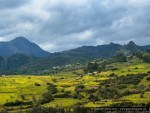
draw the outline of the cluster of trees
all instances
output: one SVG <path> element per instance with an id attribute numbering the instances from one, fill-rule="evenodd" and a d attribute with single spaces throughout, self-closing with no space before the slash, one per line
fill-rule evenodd
<path id="1" fill-rule="evenodd" d="M 41 104 L 43 104 L 51 102 L 53 99 L 54 101 L 54 98 L 52 94 L 56 94 L 58 91 L 56 86 L 51 83 L 47 83 L 48 87 L 47 88 L 47 92 L 43 94 L 41 99 L 40 99 L 38 103 Z"/>
<path id="2" fill-rule="evenodd" d="M 78 103 L 78 104 L 71 108 L 60 108 L 62 107 L 54 108 L 49 107 L 45 108 L 47 107 L 42 107 L 40 106 L 34 107 L 31 109 L 25 112 L 28 113 L 92 113 L 95 111 L 93 109 L 89 109 L 84 107 L 80 107 L 80 103 Z"/>
<path id="3" fill-rule="evenodd" d="M 100 72 L 106 69 L 106 63 L 104 62 L 100 64 L 96 62 L 90 62 L 86 65 L 88 66 L 84 68 L 84 73 L 91 73 L 96 72 Z"/>
<path id="4" fill-rule="evenodd" d="M 148 74 L 146 73 L 142 73 L 144 74 L 140 74 L 136 75 L 132 74 L 124 76 L 115 76 L 113 73 L 113 77 L 111 73 L 112 78 L 109 79 L 104 81 L 105 82 L 100 83 L 99 90 L 99 97 L 105 99 L 109 99 L 120 98 L 120 97 L 132 94 L 139 94 L 140 92 L 142 98 L 143 96 L 145 91 L 149 91 L 149 88 L 145 87 L 147 86 L 140 85 L 140 86 L 138 85 L 141 80 L 146 76 L 148 76 Z M 126 90 L 127 86 L 130 84 L 132 84 L 136 86 L 135 88 L 131 90 L 127 90 L 127 88 Z M 125 89 L 124 92 L 121 92 L 122 89 Z"/>
<path id="5" fill-rule="evenodd" d="M 119 62 L 127 62 L 127 56 L 122 53 L 118 53 L 113 57 Z"/>
<path id="6" fill-rule="evenodd" d="M 142 59 L 144 62 L 149 63 L 150 63 L 150 52 L 148 50 L 145 54 L 143 51 L 143 53 L 139 52 L 141 53 L 134 54 L 139 58 Z"/>
<path id="7" fill-rule="evenodd" d="M 118 53 L 114 56 L 115 57 L 111 59 L 107 59 L 107 61 L 102 61 L 104 62 L 99 63 L 95 61 L 96 62 L 89 62 L 85 68 L 84 69 L 84 73 L 88 74 L 87 73 L 99 72 L 103 71 L 107 69 L 106 66 L 106 65 L 111 63 L 115 61 L 116 62 L 127 62 L 127 56 L 122 53 Z"/>
<path id="8" fill-rule="evenodd" d="M 81 84 L 77 86 L 76 86 L 74 91 L 75 91 L 73 95 L 72 96 L 73 98 L 77 98 L 80 99 L 84 97 L 84 96 L 80 94 L 80 92 L 84 92 L 85 90 L 85 86 Z"/>
<path id="9" fill-rule="evenodd" d="M 28 105 L 32 105 L 32 102 L 31 101 L 27 102 L 19 101 L 21 100 L 17 100 L 13 102 L 7 102 L 3 105 L 8 107 L 13 106 Z"/>
<path id="10" fill-rule="evenodd" d="M 77 99 L 85 98 L 82 92 L 85 92 L 87 96 L 86 96 L 88 100 L 92 102 L 99 101 L 102 99 L 115 99 L 132 94 L 138 94 L 142 95 L 140 96 L 141 98 L 144 97 L 144 92 L 150 90 L 150 88 L 149 88 L 145 86 L 139 85 L 140 81 L 146 76 L 148 76 L 148 74 L 147 73 L 139 74 L 132 74 L 124 76 L 118 76 L 113 73 L 111 74 L 110 75 L 110 79 L 104 81 L 100 83 L 99 88 L 93 89 L 95 88 L 90 89 L 86 89 L 84 85 L 79 85 L 75 87 L 75 92 L 73 96 L 73 98 L 79 98 Z M 135 86 L 137 86 L 133 89 L 127 89 L 128 85 L 130 85 L 131 84 Z M 147 80 L 149 80 L 149 77 L 147 77 Z M 123 92 L 122 89 L 125 89 Z"/>

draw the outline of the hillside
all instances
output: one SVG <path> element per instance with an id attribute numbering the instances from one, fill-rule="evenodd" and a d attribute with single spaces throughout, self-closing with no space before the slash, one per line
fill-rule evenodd
<path id="1" fill-rule="evenodd" d="M 90 74 L 89 73 L 85 74 L 82 69 L 78 69 L 71 71 L 63 71 L 59 73 L 54 74 L 45 76 L 34 76 L 30 75 L 26 76 L 22 75 L 15 76 L 8 75 L 10 76 L 2 76 L 0 80 L 0 110 L 3 110 L 17 113 L 21 111 L 25 111 L 28 113 L 31 109 L 33 110 L 37 107 L 38 110 L 57 110 L 59 108 L 66 110 L 71 109 L 75 113 L 79 113 L 75 110 L 81 105 L 80 111 L 82 110 L 86 113 L 90 113 L 85 111 L 87 108 L 94 107 L 92 108 L 101 107 L 111 107 L 115 106 L 128 107 L 135 106 L 142 107 L 149 106 L 150 98 L 149 99 L 150 93 L 150 64 L 144 62 L 140 59 L 135 56 L 132 58 L 128 57 L 127 62 L 119 62 L 112 59 L 97 60 L 96 62 L 99 66 L 105 62 L 106 67 L 101 72 Z M 57 113 L 56 111 L 52 113 Z"/>
<path id="2" fill-rule="evenodd" d="M 77 48 L 65 51 L 54 53 L 49 53 L 43 50 L 37 45 L 27 40 L 27 39 L 23 37 L 19 37 L 7 42 L 1 42 L 0 45 L 0 55 L 2 56 L 0 59 L 1 64 L 0 65 L 0 70 L 1 70 L 0 74 L 39 74 L 47 72 L 50 73 L 53 71 L 53 67 L 59 67 L 69 65 L 73 66 L 76 65 L 80 64 L 84 64 L 90 60 L 92 60 L 102 58 L 109 58 L 113 57 L 118 54 L 130 55 L 135 54 L 140 52 L 144 52 L 149 49 L 150 49 L 150 45 L 145 46 L 141 46 L 137 45 L 132 41 L 130 41 L 127 45 L 123 45 L 111 43 L 106 45 L 90 46 L 84 46 Z"/>
<path id="3" fill-rule="evenodd" d="M 17 53 L 19 53 L 27 55 L 32 55 L 36 57 L 45 57 L 49 56 L 49 53 L 43 50 L 36 44 L 31 42 L 25 38 L 23 37 L 18 37 L 10 41 L 6 42 L 0 42 L 0 56 L 7 57 L 13 55 Z"/>
<path id="4" fill-rule="evenodd" d="M 62 66 L 69 65 L 75 65 L 79 64 L 83 65 L 89 61 L 94 59 L 105 58 L 109 58 L 113 57 L 119 53 L 122 53 L 126 55 L 130 55 L 141 52 L 145 52 L 148 49 L 150 49 L 150 46 L 140 46 L 133 44 L 130 43 L 124 46 L 117 44 L 111 43 L 107 45 L 91 46 L 86 46 L 80 47 L 76 49 L 72 49 L 67 51 L 65 51 L 58 53 L 53 53 L 48 57 L 43 59 L 39 59 L 33 62 L 28 63 L 20 67 L 19 70 L 23 70 L 25 72 L 26 70 L 30 70 L 30 72 L 28 74 L 31 72 L 35 73 L 36 74 L 45 70 L 47 71 L 47 70 L 51 71 L 52 69 L 52 67 Z M 136 48 L 134 50 L 132 47 L 133 46 Z"/>

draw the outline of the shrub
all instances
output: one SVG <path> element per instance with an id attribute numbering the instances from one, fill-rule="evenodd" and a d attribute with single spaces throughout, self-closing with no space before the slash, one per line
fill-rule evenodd
<path id="1" fill-rule="evenodd" d="M 55 85 L 51 84 L 49 84 L 47 90 L 48 88 L 48 91 L 50 94 L 54 94 L 58 92 L 58 91 Z"/>
<path id="2" fill-rule="evenodd" d="M 119 89 L 123 89 L 127 88 L 127 86 L 123 84 L 121 84 L 116 87 Z"/>
<path id="3" fill-rule="evenodd" d="M 21 96 L 22 100 L 25 100 L 25 95 L 23 93 Z"/>
<path id="4" fill-rule="evenodd" d="M 97 89 L 91 88 L 93 89 L 88 89 L 84 91 L 89 94 L 89 93 L 93 93 L 97 91 Z"/>
<path id="5" fill-rule="evenodd" d="M 54 100 L 53 95 L 52 97 L 51 93 L 47 92 L 48 93 L 44 93 L 42 96 L 42 98 L 39 103 L 41 104 L 48 103 L 53 100 Z"/>
<path id="6" fill-rule="evenodd" d="M 150 74 L 150 71 L 148 71 L 147 74 Z"/>
<path id="7" fill-rule="evenodd" d="M 127 62 L 127 57 L 122 53 L 118 53 L 115 57 L 115 59 L 119 62 Z"/>
<path id="8" fill-rule="evenodd" d="M 140 94 L 140 98 L 144 98 L 144 93 L 143 90 Z"/>
<path id="9" fill-rule="evenodd" d="M 135 69 L 140 69 L 137 67 L 135 67 Z"/>
<path id="10" fill-rule="evenodd" d="M 33 108 L 29 110 L 28 109 L 26 113 L 58 113 L 58 110 L 55 108 L 49 108 L 51 107 L 47 108 L 48 107 L 35 106 L 37 107 L 33 107 Z"/>
<path id="11" fill-rule="evenodd" d="M 134 106 L 134 103 L 132 102 L 124 102 L 120 103 L 112 104 L 111 107 L 130 107 Z"/>
<path id="12" fill-rule="evenodd" d="M 150 81 L 150 77 L 147 77 L 146 80 L 149 81 Z"/>
<path id="13" fill-rule="evenodd" d="M 99 100 L 97 96 L 91 94 L 88 98 L 90 101 L 98 101 Z"/>
<path id="14" fill-rule="evenodd" d="M 75 92 L 72 97 L 74 98 L 78 98 L 79 99 L 83 98 L 83 96 L 76 92 Z"/>
<path id="15" fill-rule="evenodd" d="M 88 109 L 83 107 L 77 106 L 73 108 L 73 113 L 88 113 Z"/>
<path id="16" fill-rule="evenodd" d="M 79 85 L 75 87 L 75 91 L 84 91 L 82 90 L 86 87 L 83 85 Z"/>
<path id="17" fill-rule="evenodd" d="M 50 85 L 52 84 L 48 82 L 47 84 L 46 82 L 46 85 Z"/>
<path id="18" fill-rule="evenodd" d="M 115 77 L 116 75 L 113 73 L 108 76 L 112 77 Z"/>
<path id="19" fill-rule="evenodd" d="M 17 100 L 13 102 L 8 102 L 3 105 L 6 106 L 14 106 L 27 105 L 32 105 L 32 102 L 28 101 L 30 102 L 25 102 Z"/>
<path id="20" fill-rule="evenodd" d="M 42 86 L 38 83 L 35 83 L 35 86 Z"/>
<path id="21" fill-rule="evenodd" d="M 51 80 L 55 83 L 57 82 L 57 79 L 56 80 L 55 78 Z"/>

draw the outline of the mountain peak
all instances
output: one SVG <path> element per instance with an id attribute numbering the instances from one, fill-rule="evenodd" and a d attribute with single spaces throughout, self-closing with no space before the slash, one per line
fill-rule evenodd
<path id="1" fill-rule="evenodd" d="M 16 37 L 16 38 L 12 40 L 0 45 L 0 52 L 1 50 L 0 56 L 10 56 L 14 54 L 19 53 L 27 55 L 31 55 L 36 57 L 40 57 L 40 58 L 49 56 L 49 52 L 45 51 L 38 46 L 38 45 L 34 43 L 29 41 L 29 40 L 24 37 L 20 36 L 21 37 Z"/>
<path id="2" fill-rule="evenodd" d="M 29 42 L 29 40 L 28 40 L 24 37 L 20 36 L 21 37 L 17 37 L 14 39 L 10 41 L 14 42 L 18 41 L 16 42 L 20 41 L 18 42 L 23 41 L 28 41 Z"/>
<path id="3" fill-rule="evenodd" d="M 132 41 L 131 41 L 126 45 L 137 45 Z"/>
<path id="4" fill-rule="evenodd" d="M 112 42 L 110 43 L 108 44 L 110 45 L 114 45 L 116 44 Z"/>

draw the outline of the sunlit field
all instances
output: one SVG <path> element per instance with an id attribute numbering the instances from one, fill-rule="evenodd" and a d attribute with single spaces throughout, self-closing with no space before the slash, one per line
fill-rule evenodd
<path id="1" fill-rule="evenodd" d="M 85 74 L 84 75 L 82 70 L 75 70 L 75 72 L 79 72 L 82 73 L 82 76 L 74 74 L 71 70 L 71 72 L 63 72 L 59 73 L 56 75 L 43 75 L 38 76 L 28 75 L 17 75 L 1 76 L 0 79 L 0 108 L 3 109 L 5 103 L 13 102 L 17 100 L 23 101 L 24 102 L 28 102 L 30 101 L 34 103 L 34 99 L 39 100 L 37 99 L 41 99 L 43 94 L 47 92 L 47 88 L 49 83 L 51 83 L 55 85 L 58 90 L 57 94 L 53 94 L 54 97 L 60 95 L 61 95 L 65 92 L 69 91 L 69 97 L 63 97 L 57 98 L 59 97 L 53 98 L 55 99 L 50 102 L 42 105 L 42 106 L 47 107 L 61 107 L 68 108 L 76 105 L 80 103 L 81 104 L 85 107 L 99 107 L 110 106 L 113 104 L 124 102 L 129 102 L 138 103 L 136 104 L 144 103 L 146 104 L 150 102 L 150 83 L 148 80 L 149 74 L 148 74 L 142 78 L 141 79 L 137 85 L 131 83 L 127 85 L 126 86 L 126 87 L 122 89 L 118 89 L 119 93 L 122 93 L 126 91 L 130 91 L 134 89 L 135 88 L 142 87 L 146 88 L 141 98 L 141 92 L 137 92 L 137 94 L 129 94 L 125 96 L 121 96 L 120 98 L 110 98 L 106 99 L 100 97 L 100 101 L 89 101 L 89 95 L 86 91 L 93 89 L 95 89 L 95 92 L 91 93 L 94 95 L 98 94 L 98 90 L 100 86 L 101 87 L 100 83 L 102 83 L 105 81 L 111 79 L 110 74 L 114 73 L 116 76 L 120 77 L 132 74 L 136 74 L 134 76 L 148 72 L 150 68 L 150 64 L 144 63 L 137 60 L 133 60 L 132 62 L 128 63 L 116 63 L 106 66 L 109 67 L 117 68 L 117 70 L 112 70 L 104 71 L 100 73 L 92 75 Z M 82 84 L 85 87 L 83 91 L 79 92 L 80 97 L 78 98 L 74 98 L 73 95 L 75 94 L 75 90 L 77 86 Z M 12 108 L 14 109 L 9 111 L 13 111 L 19 109 L 19 106 L 15 106 L 13 107 L 9 107 L 7 108 Z M 26 109 L 30 108 L 29 105 L 23 105 L 22 108 Z"/>

